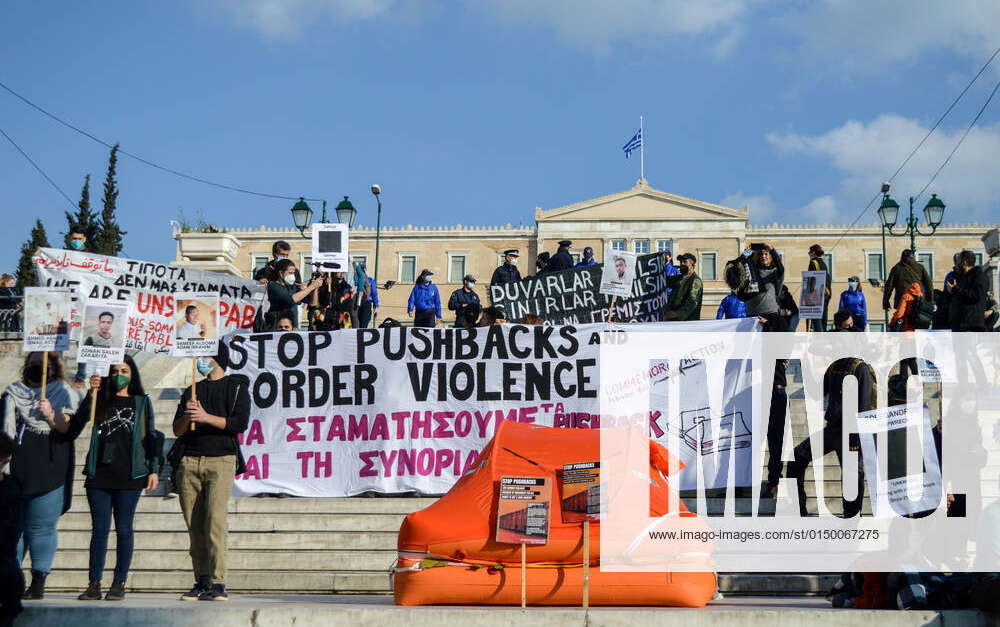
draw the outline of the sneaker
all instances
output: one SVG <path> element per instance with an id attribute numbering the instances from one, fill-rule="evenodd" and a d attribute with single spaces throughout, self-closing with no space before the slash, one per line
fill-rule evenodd
<path id="1" fill-rule="evenodd" d="M 226 591 L 225 584 L 221 583 L 215 583 L 206 591 L 199 596 L 199 600 L 206 601 L 228 601 L 229 597 Z"/>
<path id="2" fill-rule="evenodd" d="M 88 601 L 93 600 L 99 600 L 102 598 L 101 589 L 101 585 L 99 581 L 91 581 L 85 591 L 78 596 L 78 600 Z"/>
<path id="3" fill-rule="evenodd" d="M 204 594 L 209 593 L 209 585 L 200 582 L 196 582 L 191 590 L 181 596 L 179 600 L 188 601 L 196 601 Z"/>
<path id="4" fill-rule="evenodd" d="M 107 601 L 121 601 L 125 599 L 125 582 L 119 582 L 115 581 L 111 586 L 108 592 L 104 598 Z"/>

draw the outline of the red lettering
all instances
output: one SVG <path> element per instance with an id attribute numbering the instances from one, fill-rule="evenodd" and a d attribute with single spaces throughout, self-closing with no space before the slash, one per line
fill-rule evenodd
<path id="1" fill-rule="evenodd" d="M 286 437 L 286 442 L 301 441 L 306 441 L 305 437 L 301 432 L 299 424 L 305 421 L 305 417 L 300 417 L 296 418 L 292 418 L 286 419 L 286 424 L 292 429 Z"/>

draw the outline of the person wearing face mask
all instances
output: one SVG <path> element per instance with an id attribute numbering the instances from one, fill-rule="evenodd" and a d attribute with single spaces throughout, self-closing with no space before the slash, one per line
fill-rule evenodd
<path id="1" fill-rule="evenodd" d="M 598 264 L 594 258 L 593 247 L 588 246 L 583 249 L 583 255 L 582 260 L 576 263 L 575 267 L 584 267 Z"/>
<path id="2" fill-rule="evenodd" d="M 407 312 L 413 319 L 413 327 L 435 327 L 437 322 L 442 320 L 442 311 L 439 290 L 432 282 L 433 272 L 425 268 L 417 279 L 408 299 Z"/>
<path id="3" fill-rule="evenodd" d="M 327 275 L 323 283 L 314 297 L 314 312 L 311 330 L 329 331 L 350 328 L 357 328 L 358 322 L 357 311 L 354 306 L 356 301 L 354 288 L 341 271 Z"/>
<path id="4" fill-rule="evenodd" d="M 88 245 L 88 237 L 80 227 L 74 226 L 70 230 L 67 236 L 67 249 L 80 252 L 92 252 Z"/>
<path id="5" fill-rule="evenodd" d="M 112 584 L 104 599 L 112 601 L 125 600 L 125 587 L 134 548 L 133 522 L 142 489 L 149 493 L 156 489 L 163 462 L 163 434 L 156 430 L 152 402 L 144 392 L 139 371 L 132 358 L 126 354 L 123 363 L 110 365 L 108 377 L 92 376 L 90 393 L 66 427 L 68 435 L 75 439 L 90 421 L 90 395 L 96 395 L 97 401 L 87 457 L 83 471 L 92 522 L 89 558 L 89 584 L 78 600 L 100 600 L 102 579 L 113 515 L 116 534 L 116 560 Z"/>
<path id="6" fill-rule="evenodd" d="M 463 287 L 454 291 L 450 296 L 448 306 L 449 310 L 455 312 L 455 322 L 454 327 L 459 328 L 466 328 L 472 325 L 469 322 L 474 323 L 480 312 L 481 305 L 479 296 L 475 291 L 475 285 L 476 281 L 474 275 L 468 274 L 463 279 Z M 475 312 L 474 316 L 471 312 Z"/>
<path id="7" fill-rule="evenodd" d="M 854 321 L 853 326 L 859 331 L 864 331 L 867 324 L 867 309 L 865 297 L 862 289 L 859 277 L 853 276 L 848 279 L 848 290 L 843 291 L 841 295 L 838 310 L 847 310 L 851 312 L 854 317 Z"/>
<path id="8" fill-rule="evenodd" d="M 703 294 L 703 283 L 696 273 L 696 260 L 693 254 L 685 253 L 677 257 L 680 264 L 680 274 L 667 278 L 667 284 L 672 290 L 668 298 L 665 316 L 666 320 L 699 320 Z"/>
<path id="9" fill-rule="evenodd" d="M 298 326 L 298 310 L 297 306 L 322 284 L 322 279 L 318 276 L 303 288 L 297 281 L 298 274 L 294 263 L 288 259 L 281 259 L 275 262 L 271 276 L 267 286 L 267 294 L 270 307 L 265 319 L 266 328 L 273 329 L 275 325 L 277 312 L 288 311 L 293 314 L 296 327 Z"/>
<path id="10" fill-rule="evenodd" d="M 15 441 L 15 448 L 9 468 L 2 471 L 13 476 L 20 484 L 26 503 L 24 533 L 18 544 L 18 562 L 22 561 L 25 553 L 31 556 L 31 583 L 23 598 L 35 600 L 44 598 L 45 581 L 50 571 L 57 548 L 58 538 L 56 529 L 59 517 L 71 506 L 74 453 L 73 437 L 63 431 L 80 404 L 81 394 L 63 380 L 64 368 L 59 352 L 49 353 L 46 389 L 46 400 L 41 400 L 42 352 L 33 352 L 26 355 L 20 380 L 7 386 L 0 404 L 2 411 L 2 432 Z"/>
<path id="11" fill-rule="evenodd" d="M 518 270 L 517 265 L 519 255 L 517 249 L 509 249 L 504 251 L 504 263 L 493 272 L 490 284 L 491 286 L 500 285 L 521 281 L 522 278 Z"/>
<path id="12" fill-rule="evenodd" d="M 196 360 L 196 369 L 205 378 L 196 384 L 196 400 L 192 400 L 190 387 L 185 389 L 174 416 L 173 431 L 178 438 L 169 458 L 176 474 L 175 484 L 179 492 L 181 507 L 189 533 L 190 549 L 195 579 L 192 589 L 180 597 L 186 601 L 200 600 L 219 601 L 229 600 L 224 581 L 227 574 L 228 502 L 236 475 L 244 473 L 246 469 L 237 438 L 248 426 L 250 412 L 249 381 L 245 376 L 225 374 L 229 364 L 229 353 L 225 343 L 220 341 L 218 354 L 213 358 L 201 357 Z"/>
<path id="13" fill-rule="evenodd" d="M 784 268 L 781 258 L 773 248 L 764 243 L 754 243 L 747 246 L 740 261 L 753 267 L 759 290 L 746 301 L 747 316 L 756 316 L 763 326 L 762 330 L 766 332 L 780 332 L 787 331 L 787 321 L 781 314 L 781 308 L 778 301 L 783 288 Z"/>

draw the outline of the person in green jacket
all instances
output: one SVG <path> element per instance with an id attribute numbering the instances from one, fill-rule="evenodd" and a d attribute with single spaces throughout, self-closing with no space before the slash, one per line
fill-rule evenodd
<path id="1" fill-rule="evenodd" d="M 680 274 L 666 277 L 667 286 L 673 290 L 669 294 L 665 316 L 665 320 L 699 320 L 703 295 L 703 284 L 695 269 L 696 265 L 696 259 L 694 255 L 689 253 L 683 253 L 676 258 L 680 264 Z"/>
<path id="2" fill-rule="evenodd" d="M 933 301 L 933 286 L 928 271 L 914 257 L 914 252 L 910 249 L 904 249 L 901 254 L 900 261 L 892 267 L 883 287 L 883 310 L 888 311 L 891 303 L 893 310 L 898 308 L 902 297 L 913 283 L 920 283 L 925 300 Z"/>
<path id="3" fill-rule="evenodd" d="M 134 544 L 133 523 L 140 495 L 144 488 L 148 493 L 156 489 L 163 462 L 163 434 L 156 430 L 151 400 L 144 392 L 138 368 L 130 356 L 125 356 L 123 363 L 111 364 L 108 377 L 92 376 L 89 394 L 66 426 L 71 437 L 77 436 L 90 421 L 91 395 L 97 394 L 96 408 L 87 457 L 83 472 L 92 521 L 92 532 L 89 550 L 89 586 L 78 598 L 82 600 L 101 600 L 101 575 L 104 570 L 109 534 L 113 515 L 117 539 L 116 560 L 113 582 L 104 599 L 112 601 L 123 600 Z"/>

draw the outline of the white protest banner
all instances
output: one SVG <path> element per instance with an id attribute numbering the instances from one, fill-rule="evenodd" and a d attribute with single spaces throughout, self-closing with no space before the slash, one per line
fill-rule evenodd
<path id="1" fill-rule="evenodd" d="M 332 223 L 317 223 L 312 225 L 312 263 L 318 271 L 328 271 L 347 272 L 351 270 L 348 260 L 349 240 L 349 230 L 346 224 Z"/>
<path id="2" fill-rule="evenodd" d="M 174 294 L 175 307 L 174 318 L 174 347 L 171 355 L 177 357 L 190 357 L 213 356 L 218 352 L 219 329 L 218 324 L 219 298 L 214 293 L 192 292 L 179 292 Z"/>
<path id="3" fill-rule="evenodd" d="M 228 274 L 123 258 L 112 257 L 82 252 L 41 248 L 33 259 L 40 285 L 70 288 L 74 296 L 74 308 L 72 320 L 74 338 L 78 338 L 78 328 L 82 324 L 83 304 L 88 299 L 114 300 L 134 303 L 126 334 L 126 349 L 169 354 L 173 346 L 174 292 L 213 292 L 220 298 L 219 313 L 220 330 L 222 334 L 240 329 L 251 329 L 258 308 L 267 308 L 266 287 L 261 283 Z"/>
<path id="4" fill-rule="evenodd" d="M 821 319 L 824 305 L 826 273 L 821 271 L 803 271 L 799 307 L 799 319 Z"/>
<path id="5" fill-rule="evenodd" d="M 72 296 L 69 289 L 48 287 L 26 287 L 24 293 L 25 310 L 23 344 L 24 352 L 45 351 L 66 351 L 69 346 L 71 313 L 72 315 Z"/>
<path id="6" fill-rule="evenodd" d="M 237 495 L 278 492 L 313 497 L 349 496 L 367 491 L 390 493 L 417 491 L 426 494 L 443 494 L 470 467 L 502 419 L 565 428 L 599 428 L 601 421 L 598 390 L 600 338 L 604 323 L 575 326 L 501 325 L 477 329 L 388 328 L 302 333 L 231 334 L 222 340 L 228 344 L 231 362 L 227 374 L 247 377 L 251 399 L 250 426 L 240 438 L 248 470 L 236 480 Z M 659 330 L 731 332 L 754 328 L 754 319 L 649 324 Z M 749 393 L 726 402 L 750 416 Z M 634 380 L 649 385 L 650 374 L 648 364 L 636 364 Z M 703 407 L 695 394 L 681 400 L 681 410 L 693 412 Z M 651 436 L 666 443 L 668 434 L 651 419 Z M 683 380 L 706 387 L 693 370 Z M 734 389 L 743 379 L 733 378 Z"/>
<path id="7" fill-rule="evenodd" d="M 130 303 L 119 301 L 95 300 L 86 301 L 83 316 L 83 323 L 78 350 L 78 361 L 110 364 L 123 362 L 125 350 L 125 339 L 130 310 Z"/>
<path id="8" fill-rule="evenodd" d="M 605 251 L 599 293 L 609 295 L 621 297 L 628 297 L 632 292 L 637 253 L 613 249 L 609 246 Z"/>

